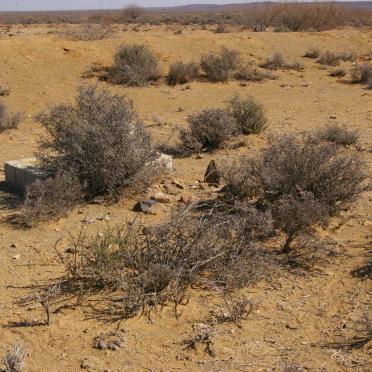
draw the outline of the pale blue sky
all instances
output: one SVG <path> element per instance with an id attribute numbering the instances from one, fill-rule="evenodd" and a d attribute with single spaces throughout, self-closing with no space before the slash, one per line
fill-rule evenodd
<path id="1" fill-rule="evenodd" d="M 232 0 L 228 1 L 220 0 L 140 0 L 136 1 L 126 0 L 0 0 L 0 11 L 18 10 L 18 11 L 41 10 L 57 10 L 94 9 L 98 9 L 121 8 L 129 4 L 135 3 L 139 5 L 148 7 L 155 6 L 173 6 L 189 4 L 215 4 L 238 3 L 242 3 L 251 2 L 248 0 Z"/>

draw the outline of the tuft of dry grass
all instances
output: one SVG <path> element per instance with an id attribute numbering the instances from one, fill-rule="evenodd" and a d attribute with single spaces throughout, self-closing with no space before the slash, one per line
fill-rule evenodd
<path id="1" fill-rule="evenodd" d="M 272 55 L 268 56 L 266 59 L 260 66 L 267 69 L 274 70 L 282 69 L 291 70 L 302 71 L 304 68 L 303 64 L 300 63 L 302 62 L 296 61 L 290 62 L 286 61 L 281 53 L 277 52 Z"/>
<path id="2" fill-rule="evenodd" d="M 0 133 L 7 130 L 12 129 L 16 129 L 21 122 L 23 118 L 23 114 L 19 113 L 20 112 L 14 113 L 10 113 L 7 108 L 4 104 L 0 103 Z"/>

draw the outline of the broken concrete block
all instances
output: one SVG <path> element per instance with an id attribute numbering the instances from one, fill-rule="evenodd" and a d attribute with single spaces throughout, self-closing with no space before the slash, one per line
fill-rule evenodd
<path id="1" fill-rule="evenodd" d="M 46 178 L 46 173 L 40 170 L 37 166 L 37 162 L 36 158 L 28 158 L 26 159 L 8 161 L 4 163 L 5 179 L 6 183 L 11 187 L 19 191 L 24 191 L 26 187 L 34 182 L 38 179 Z"/>

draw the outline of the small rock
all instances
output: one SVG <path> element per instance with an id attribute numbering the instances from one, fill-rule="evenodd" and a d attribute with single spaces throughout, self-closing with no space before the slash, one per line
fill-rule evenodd
<path id="1" fill-rule="evenodd" d="M 16 248 L 16 244 L 14 243 L 13 242 L 10 246 L 10 248 Z"/>
<path id="2" fill-rule="evenodd" d="M 193 196 L 188 194 L 185 194 L 180 197 L 179 202 L 180 202 L 187 205 L 192 203 L 193 201 Z"/>
<path id="3" fill-rule="evenodd" d="M 209 189 L 209 185 L 206 183 L 200 183 L 199 186 L 200 189 L 204 191 L 210 190 Z"/>
<path id="4" fill-rule="evenodd" d="M 177 186 L 177 187 L 181 189 L 185 189 L 185 188 L 184 184 L 180 181 L 176 179 L 173 179 L 172 182 L 173 184 Z"/>
<path id="5" fill-rule="evenodd" d="M 80 366 L 81 368 L 86 370 L 89 372 L 100 372 L 104 370 L 105 368 L 103 363 L 101 360 L 94 356 L 86 356 L 82 358 Z"/>
<path id="6" fill-rule="evenodd" d="M 331 119 L 335 119 L 338 118 L 334 115 L 330 115 L 329 118 Z"/>
<path id="7" fill-rule="evenodd" d="M 151 199 L 157 201 L 155 202 L 164 203 L 168 203 L 170 202 L 170 198 L 166 196 L 163 192 L 159 192 L 152 196 L 151 195 Z"/>
<path id="8" fill-rule="evenodd" d="M 21 256 L 20 254 L 17 254 L 12 257 L 14 260 L 18 260 Z"/>
<path id="9" fill-rule="evenodd" d="M 221 178 L 221 172 L 218 167 L 215 161 L 216 160 L 212 160 L 208 165 L 207 169 L 204 176 L 204 181 L 208 183 L 208 184 L 212 184 L 219 185 Z"/>
<path id="10" fill-rule="evenodd" d="M 278 301 L 280 302 L 277 302 L 276 306 L 278 310 L 286 311 L 291 312 L 292 310 L 291 306 L 282 301 Z"/>
<path id="11" fill-rule="evenodd" d="M 150 214 L 154 213 L 151 211 L 152 206 L 156 203 L 158 203 L 154 200 L 150 200 L 152 199 L 149 200 L 136 203 L 132 210 L 135 212 L 141 212 L 146 214 Z"/>

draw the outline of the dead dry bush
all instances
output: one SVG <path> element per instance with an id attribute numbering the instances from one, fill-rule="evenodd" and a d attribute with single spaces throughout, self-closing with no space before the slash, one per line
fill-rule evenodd
<path id="1" fill-rule="evenodd" d="M 286 233 L 286 241 L 283 246 L 283 251 L 288 252 L 293 241 L 297 236 L 311 232 L 313 225 L 325 225 L 330 217 L 347 208 L 363 190 L 366 177 L 363 170 L 363 163 L 358 157 L 346 153 L 333 143 L 320 141 L 312 136 L 307 136 L 302 140 L 297 140 L 291 136 L 285 136 L 281 138 L 271 139 L 269 147 L 257 158 L 252 160 L 246 159 L 229 169 L 226 174 L 227 184 L 225 190 L 227 199 L 250 200 L 263 208 L 271 211 L 276 226 Z"/>
<path id="2" fill-rule="evenodd" d="M 24 116 L 20 113 L 10 113 L 7 108 L 3 103 L 0 103 L 0 133 L 7 130 L 12 129 L 16 129 L 21 122 Z"/>
<path id="3" fill-rule="evenodd" d="M 198 71 L 198 65 L 192 62 L 188 63 L 181 62 L 177 62 L 172 64 L 169 68 L 169 72 L 168 74 L 167 81 L 169 85 L 185 84 L 191 81 L 197 77 Z"/>
<path id="4" fill-rule="evenodd" d="M 30 227 L 42 221 L 46 221 L 58 217 L 62 216 L 83 200 L 83 193 L 79 179 L 73 174 L 68 172 L 64 173 L 57 173 L 55 176 L 47 178 L 43 180 L 38 180 L 27 187 L 25 194 L 25 199 L 23 205 L 23 211 L 21 216 L 23 225 Z"/>
<path id="5" fill-rule="evenodd" d="M 224 293 L 223 298 L 223 308 L 213 312 L 214 318 L 218 323 L 231 322 L 235 324 L 236 326 L 241 327 L 242 320 L 246 320 L 249 316 L 257 307 L 258 303 L 251 298 L 249 298 L 243 295 L 239 295 L 236 291 L 231 293 Z"/>
<path id="6" fill-rule="evenodd" d="M 335 124 L 331 124 L 319 130 L 314 135 L 321 140 L 324 141 L 332 142 L 338 145 L 346 146 L 355 145 L 357 144 L 359 135 L 355 130 L 350 130 L 345 127 L 341 127 Z"/>
<path id="7" fill-rule="evenodd" d="M 339 78 L 346 76 L 346 71 L 342 68 L 337 68 L 333 70 L 328 74 L 332 77 L 341 77 Z"/>
<path id="8" fill-rule="evenodd" d="M 3 364 L 3 368 L 1 368 L 1 372 L 20 372 L 24 370 L 25 366 L 25 361 L 27 357 L 28 354 L 20 344 L 14 344 L 11 349 L 8 350 L 2 360 Z"/>
<path id="9" fill-rule="evenodd" d="M 351 83 L 367 84 L 368 88 L 372 88 L 372 66 L 367 64 L 363 64 L 361 65 L 357 65 L 352 68 L 350 72 L 351 76 Z"/>
<path id="10" fill-rule="evenodd" d="M 317 48 L 311 48 L 305 52 L 303 56 L 303 57 L 308 58 L 314 59 L 319 57 L 320 53 L 319 49 Z"/>
<path id="11" fill-rule="evenodd" d="M 181 141 L 186 153 L 197 152 L 203 150 L 208 150 L 208 151 L 216 149 L 220 147 L 234 134 L 238 132 L 235 120 L 231 117 L 227 111 L 222 109 L 208 109 L 190 116 L 187 119 L 189 125 L 189 129 L 183 130 L 181 131 L 180 136 Z"/>
<path id="12" fill-rule="evenodd" d="M 113 65 L 110 70 L 110 80 L 118 84 L 125 84 L 129 86 L 142 86 L 154 81 L 156 81 L 161 77 L 161 73 L 158 60 L 151 50 L 146 45 L 135 44 L 133 45 L 122 45 L 118 50 L 115 56 Z"/>
<path id="13" fill-rule="evenodd" d="M 67 38 L 72 40 L 89 41 L 102 40 L 109 37 L 113 35 L 113 30 L 110 25 L 96 24 L 82 24 L 75 28 L 69 30 L 63 33 L 63 36 Z"/>
<path id="14" fill-rule="evenodd" d="M 66 172 L 71 172 L 79 179 L 86 197 L 91 198 L 97 195 L 107 195 L 115 198 L 131 185 L 136 184 L 136 190 L 140 185 L 147 186 L 157 169 L 149 163 L 154 158 L 149 137 L 136 113 L 130 100 L 118 95 L 112 95 L 107 91 L 98 92 L 95 87 L 81 87 L 73 105 L 58 105 L 45 112 L 38 115 L 38 119 L 49 133 L 49 137 L 43 140 L 39 156 L 43 169 L 54 174 Z"/>
<path id="15" fill-rule="evenodd" d="M 249 63 L 247 64 L 241 64 L 238 68 L 234 75 L 234 78 L 241 81 L 251 81 L 256 82 L 261 81 L 267 79 L 273 79 L 277 78 L 270 72 L 261 71 L 251 64 Z"/>
<path id="16" fill-rule="evenodd" d="M 178 318 L 181 314 L 179 307 L 188 303 L 188 290 L 190 286 L 214 290 L 221 288 L 232 290 L 255 282 L 266 275 L 270 260 L 266 257 L 260 242 L 273 234 L 273 227 L 268 216 L 251 207 L 235 207 L 216 204 L 202 212 L 194 206 L 178 211 L 168 220 L 158 225 L 145 227 L 135 223 L 118 230 L 109 229 L 89 239 L 82 234 L 72 239 L 67 254 L 57 251 L 66 270 L 66 275 L 63 279 L 64 294 L 73 294 L 82 299 L 101 292 L 103 296 L 93 308 L 100 316 L 120 320 L 138 315 L 146 315 L 150 320 L 153 313 L 159 311 L 167 304 L 173 304 L 174 315 Z"/>
<path id="17" fill-rule="evenodd" d="M 327 51 L 323 53 L 322 53 L 317 60 L 318 63 L 324 65 L 331 66 L 335 66 L 339 65 L 341 61 L 345 62 L 350 61 L 354 61 L 357 57 L 354 51 L 345 51 L 336 53 L 334 52 Z"/>
<path id="18" fill-rule="evenodd" d="M 291 70 L 302 71 L 305 67 L 298 61 L 289 62 L 285 60 L 285 59 L 281 53 L 277 52 L 272 55 L 268 56 L 266 59 L 260 66 L 267 69 L 274 70 L 283 69 L 287 70 Z"/>
<path id="19" fill-rule="evenodd" d="M 267 119 L 265 115 L 263 106 L 255 101 L 252 97 L 241 98 L 241 97 L 237 95 L 231 99 L 228 107 L 228 111 L 235 120 L 238 128 L 243 134 L 258 134 L 265 130 L 267 125 Z"/>
<path id="20" fill-rule="evenodd" d="M 219 53 L 217 54 L 210 53 L 202 56 L 201 63 L 201 67 L 204 72 L 209 80 L 213 82 L 221 82 L 226 81 L 232 76 L 234 72 L 237 68 L 239 64 L 240 58 L 239 52 L 234 50 L 223 47 Z"/>

